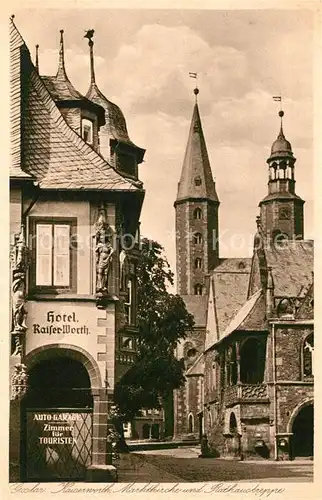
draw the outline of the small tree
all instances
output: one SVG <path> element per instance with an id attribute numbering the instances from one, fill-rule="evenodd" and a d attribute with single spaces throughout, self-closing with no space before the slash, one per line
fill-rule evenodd
<path id="1" fill-rule="evenodd" d="M 141 408 L 154 409 L 160 409 L 173 390 L 179 388 L 184 382 L 184 362 L 175 357 L 175 349 L 180 341 L 184 339 L 187 333 L 194 325 L 193 315 L 189 314 L 181 297 L 168 292 L 168 286 L 174 284 L 174 277 L 164 253 L 163 247 L 155 241 L 144 239 L 142 243 L 141 254 L 137 268 L 137 278 L 138 308 L 137 315 L 138 337 L 137 341 L 138 349 L 134 365 L 130 368 L 115 386 L 114 395 L 114 400 L 117 407 L 117 416 L 114 421 L 118 431 L 122 435 L 122 422 L 131 421 L 140 414 Z"/>

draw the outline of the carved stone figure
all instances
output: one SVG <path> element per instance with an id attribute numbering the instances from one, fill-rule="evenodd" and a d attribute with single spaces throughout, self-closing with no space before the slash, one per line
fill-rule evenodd
<path id="1" fill-rule="evenodd" d="M 14 371 L 12 378 L 11 388 L 12 387 L 11 399 L 19 399 L 25 395 L 27 390 L 28 376 L 27 369 L 25 365 L 21 363 L 15 364 Z"/>
<path id="2" fill-rule="evenodd" d="M 125 266 L 126 256 L 126 252 L 122 249 L 119 254 L 120 268 L 120 286 L 121 290 L 124 290 L 125 288 Z"/>
<path id="3" fill-rule="evenodd" d="M 111 234 L 111 230 L 108 224 L 105 219 L 105 211 L 101 208 L 100 214 L 98 220 L 96 224 L 96 249 L 95 247 L 96 255 L 96 293 L 107 293 L 108 276 L 114 250 L 110 240 Z"/>
<path id="4" fill-rule="evenodd" d="M 25 288 L 26 272 L 28 264 L 28 253 L 25 240 L 24 231 L 24 226 L 22 226 L 21 231 L 15 242 L 11 255 L 12 259 L 12 297 L 13 329 L 13 333 L 24 333 L 27 327 L 25 323 L 26 316 L 25 301 Z"/>

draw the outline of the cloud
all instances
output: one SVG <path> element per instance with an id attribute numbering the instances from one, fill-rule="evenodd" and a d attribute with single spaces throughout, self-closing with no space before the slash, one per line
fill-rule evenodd
<path id="1" fill-rule="evenodd" d="M 188 77 L 189 71 L 197 71 L 200 90 L 199 105 L 210 160 L 216 180 L 218 194 L 220 199 L 220 227 L 223 235 L 243 233 L 247 242 L 255 230 L 255 218 L 258 213 L 258 203 L 267 193 L 267 169 L 266 160 L 279 130 L 278 105 L 272 101 L 272 95 L 283 92 L 284 122 L 285 135 L 291 141 L 295 155 L 298 159 L 296 166 L 297 191 L 304 199 L 312 200 L 312 124 L 313 106 L 310 87 L 312 83 L 311 66 L 308 56 L 311 39 L 310 30 L 284 32 L 281 28 L 275 32 L 265 28 L 265 36 L 249 42 L 250 36 L 256 37 L 255 31 L 245 31 L 241 40 L 241 28 L 235 38 L 231 32 L 226 45 L 224 38 L 212 42 L 210 31 L 217 27 L 208 25 L 207 36 L 187 25 L 168 26 L 154 23 L 141 26 L 133 35 L 130 42 L 124 42 L 122 38 L 109 59 L 95 55 L 95 69 L 98 86 L 107 97 L 120 106 L 125 115 L 131 139 L 138 145 L 147 149 L 144 162 L 140 167 L 140 176 L 145 183 L 146 195 L 142 215 L 142 233 L 164 244 L 173 270 L 175 266 L 175 242 L 173 237 L 175 214 L 173 206 L 184 156 L 194 101 L 193 91 L 196 81 Z M 89 58 L 87 45 L 66 47 L 65 56 L 67 73 L 71 81 L 79 91 L 86 93 L 89 83 Z M 46 50 L 40 54 L 41 74 L 56 74 L 58 61 L 58 51 Z M 306 214 L 310 219 L 312 214 L 312 202 L 306 203 Z M 236 250 L 222 247 L 227 256 L 236 255 Z M 239 250 L 243 256 L 246 251 Z"/>

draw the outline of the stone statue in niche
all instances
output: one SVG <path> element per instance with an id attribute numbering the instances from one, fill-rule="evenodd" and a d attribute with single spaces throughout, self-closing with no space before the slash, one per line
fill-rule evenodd
<path id="1" fill-rule="evenodd" d="M 96 245 L 95 249 L 96 255 L 96 293 L 101 295 L 108 293 L 108 277 L 114 251 L 111 241 L 112 231 L 106 220 L 105 210 L 101 208 L 96 225 Z"/>
<path id="2" fill-rule="evenodd" d="M 15 239 L 15 243 L 13 247 L 11 256 L 12 260 L 12 293 L 13 327 L 12 332 L 15 334 L 20 334 L 25 332 L 27 327 L 25 321 L 27 313 L 25 307 L 25 293 L 26 273 L 28 265 L 28 251 L 26 245 L 24 230 L 24 226 L 22 226 L 20 234 Z"/>
<path id="3" fill-rule="evenodd" d="M 125 289 L 125 278 L 126 272 L 125 274 L 126 257 L 127 257 L 126 253 L 122 248 L 119 254 L 120 270 L 120 289 L 123 290 Z"/>

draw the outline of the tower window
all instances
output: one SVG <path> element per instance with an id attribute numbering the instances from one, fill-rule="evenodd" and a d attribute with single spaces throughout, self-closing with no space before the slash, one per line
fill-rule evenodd
<path id="1" fill-rule="evenodd" d="M 202 295 L 203 290 L 203 286 L 200 284 L 196 284 L 194 287 L 194 294 L 197 295 Z"/>
<path id="2" fill-rule="evenodd" d="M 195 233 L 194 236 L 194 244 L 198 245 L 202 244 L 202 235 L 199 233 Z"/>
<path id="3" fill-rule="evenodd" d="M 195 268 L 197 269 L 201 269 L 202 267 L 202 259 L 200 258 L 196 258 L 195 261 Z"/>
<path id="4" fill-rule="evenodd" d="M 195 177 L 194 182 L 195 182 L 195 186 L 200 186 L 202 183 L 201 177 L 200 176 L 196 176 L 198 177 Z"/>
<path id="5" fill-rule="evenodd" d="M 307 376 L 312 376 L 314 373 L 314 343 L 313 334 L 308 335 L 304 341 L 302 357 L 303 355 L 303 373 L 304 377 Z"/>
<path id="6" fill-rule="evenodd" d="M 90 120 L 86 119 L 82 119 L 82 137 L 86 143 L 93 144 L 93 124 Z"/>
<path id="7" fill-rule="evenodd" d="M 202 211 L 199 207 L 195 209 L 194 212 L 194 219 L 198 219 L 198 220 L 202 219 Z"/>

